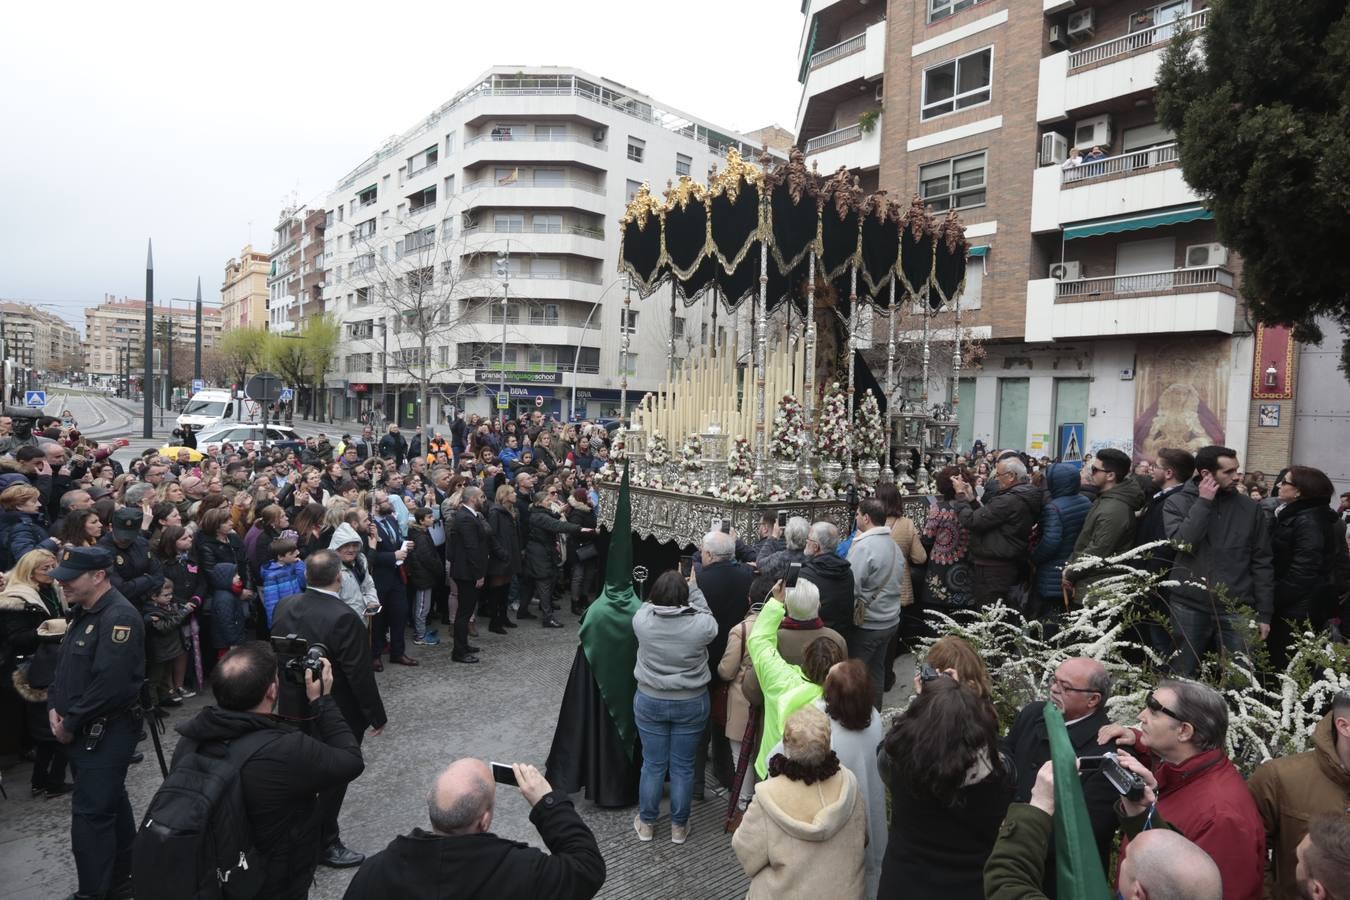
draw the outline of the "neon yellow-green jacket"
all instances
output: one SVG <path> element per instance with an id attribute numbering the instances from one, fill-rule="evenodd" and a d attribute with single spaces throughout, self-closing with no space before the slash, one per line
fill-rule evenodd
<path id="1" fill-rule="evenodd" d="M 782 740 L 784 724 L 793 712 L 813 702 L 822 695 L 821 687 L 807 679 L 799 666 L 785 662 L 777 648 L 778 627 L 785 616 L 785 608 L 781 601 L 771 598 L 763 607 L 747 640 L 748 649 L 764 699 L 764 723 L 759 753 L 754 765 L 761 780 L 767 777 L 769 752 Z"/>

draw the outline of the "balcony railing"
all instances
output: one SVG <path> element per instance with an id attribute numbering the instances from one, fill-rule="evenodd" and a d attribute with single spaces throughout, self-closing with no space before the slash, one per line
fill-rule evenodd
<path id="1" fill-rule="evenodd" d="M 1178 144 L 1171 143 L 1120 155 L 1101 158 L 1063 169 L 1061 181 L 1063 185 L 1078 185 L 1109 176 L 1144 172 L 1166 164 L 1175 163 L 1179 160 Z"/>
<path id="2" fill-rule="evenodd" d="M 839 43 L 814 53 L 809 60 L 809 69 L 814 70 L 844 57 L 863 50 L 866 45 L 866 31 Z"/>
<path id="3" fill-rule="evenodd" d="M 497 134 L 487 133 L 468 140 L 464 143 L 465 148 L 484 142 L 497 143 L 529 143 L 533 142 L 554 143 L 575 143 L 601 150 L 607 149 L 607 143 L 603 141 L 596 141 L 578 134 L 568 133 L 562 135 L 546 134 Z"/>
<path id="4" fill-rule="evenodd" d="M 603 185 L 571 178 L 564 179 L 543 184 L 539 184 L 519 179 L 513 182 L 503 184 L 494 179 L 483 179 L 465 184 L 461 189 L 460 194 L 481 189 L 498 188 L 528 188 L 533 189 L 570 188 L 585 191 L 603 196 L 607 192 Z"/>
<path id="5" fill-rule="evenodd" d="M 437 168 L 438 163 L 437 159 L 430 162 L 415 170 L 412 170 L 407 173 L 407 178 L 412 178 L 427 171 Z"/>
<path id="6" fill-rule="evenodd" d="M 1057 289 L 1057 298 L 1090 298 L 1094 297 L 1151 294 L 1167 294 L 1198 287 L 1213 286 L 1232 290 L 1234 283 L 1234 274 L 1225 268 L 1214 266 L 1181 269 L 1065 281 L 1058 282 Z"/>
<path id="7" fill-rule="evenodd" d="M 563 234 L 604 240 L 604 229 L 568 225 L 556 226 L 541 226 L 527 227 L 523 224 L 510 224 L 483 226 L 471 226 L 463 230 L 464 236 L 479 234 Z"/>
<path id="8" fill-rule="evenodd" d="M 1164 45 L 1180 32 L 1201 28 L 1207 24 L 1209 10 L 1206 8 L 1168 22 L 1143 29 L 1109 41 L 1071 53 L 1068 65 L 1069 72 L 1100 62 L 1129 54 L 1142 49 Z"/>
<path id="9" fill-rule="evenodd" d="M 808 140 L 805 147 L 805 154 L 809 156 L 845 144 L 860 140 L 862 136 L 862 130 L 860 125 L 856 123 L 849 126 L 817 136 Z"/>

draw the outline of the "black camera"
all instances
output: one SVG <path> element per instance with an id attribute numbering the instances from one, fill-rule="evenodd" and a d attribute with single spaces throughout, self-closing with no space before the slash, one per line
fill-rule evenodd
<path id="1" fill-rule="evenodd" d="M 1086 774 L 1095 771 L 1099 771 L 1120 796 L 1133 802 L 1140 802 L 1143 798 L 1146 784 L 1141 777 L 1122 766 L 1113 752 L 1099 756 L 1080 757 L 1079 762 L 1080 773 Z"/>
<path id="2" fill-rule="evenodd" d="M 302 718 L 308 712 L 308 698 L 306 692 L 306 672 L 312 672 L 315 681 L 321 681 L 323 672 L 323 660 L 328 654 L 326 646 L 317 642 L 312 643 L 292 634 L 283 637 L 271 636 L 271 645 L 277 656 L 278 686 L 277 714 L 286 718 Z"/>

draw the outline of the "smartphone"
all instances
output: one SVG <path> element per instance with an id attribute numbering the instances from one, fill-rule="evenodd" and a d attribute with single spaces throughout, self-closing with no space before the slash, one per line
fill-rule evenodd
<path id="1" fill-rule="evenodd" d="M 720 517 L 714 517 L 711 519 L 710 530 L 712 532 L 716 532 L 724 530 L 726 520 Z"/>
<path id="2" fill-rule="evenodd" d="M 785 588 L 792 588 L 796 586 L 802 567 L 802 563 L 791 563 L 783 579 Z"/>
<path id="3" fill-rule="evenodd" d="M 930 664 L 924 663 L 921 668 L 920 673 L 920 679 L 921 683 L 928 683 L 934 681 L 942 675 Z"/>
<path id="4" fill-rule="evenodd" d="M 499 784 L 514 786 L 519 786 L 513 769 L 511 765 L 491 761 L 490 765 L 492 772 L 494 781 Z"/>
<path id="5" fill-rule="evenodd" d="M 788 516 L 787 510 L 779 510 L 777 514 L 777 524 L 779 528 L 786 527 Z"/>
<path id="6" fill-rule="evenodd" d="M 682 577 L 688 578 L 692 572 L 693 564 L 693 555 L 689 555 L 680 557 L 679 566 L 679 570 Z"/>
<path id="7" fill-rule="evenodd" d="M 732 529 L 732 522 L 728 517 L 721 520 L 720 529 L 723 533 L 730 534 Z"/>

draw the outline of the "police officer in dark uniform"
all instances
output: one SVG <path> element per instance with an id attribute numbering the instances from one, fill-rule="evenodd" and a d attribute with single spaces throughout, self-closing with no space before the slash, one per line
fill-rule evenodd
<path id="1" fill-rule="evenodd" d="M 135 507 L 121 507 L 114 511 L 110 531 L 102 536 L 97 545 L 112 554 L 112 566 L 109 573 L 111 585 L 139 611 L 151 602 L 163 584 L 163 569 L 158 557 L 150 552 L 148 542 L 141 532 L 144 513 Z"/>
<path id="2" fill-rule="evenodd" d="M 143 620 L 134 607 L 109 581 L 114 555 L 102 547 L 64 549 L 52 577 L 61 584 L 66 600 L 75 612 L 61 647 L 55 678 L 48 691 L 49 720 L 56 739 L 66 745 L 75 778 L 72 811 L 72 846 L 78 872 L 79 891 L 70 898 L 130 898 L 131 854 L 136 825 L 124 783 L 142 724 L 138 700 L 145 669 Z"/>

